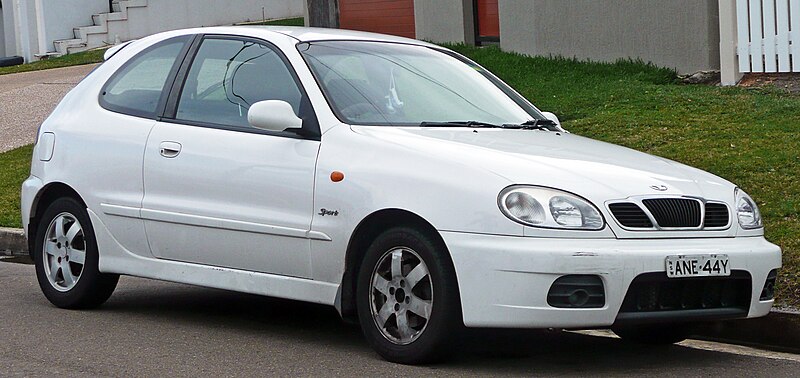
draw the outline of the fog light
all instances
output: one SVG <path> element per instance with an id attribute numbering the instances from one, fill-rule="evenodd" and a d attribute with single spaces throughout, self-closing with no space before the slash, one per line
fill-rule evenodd
<path id="1" fill-rule="evenodd" d="M 605 302 L 604 286 L 600 277 L 595 275 L 566 275 L 558 278 L 552 285 L 548 293 L 548 304 L 553 307 L 562 308 L 600 308 L 604 306 Z"/>
<path id="2" fill-rule="evenodd" d="M 760 300 L 763 301 L 772 300 L 774 297 L 775 286 L 777 275 L 777 269 L 772 269 L 768 275 L 760 296 Z"/>
<path id="3" fill-rule="evenodd" d="M 582 289 L 577 289 L 572 292 L 568 298 L 568 302 L 574 307 L 584 307 L 588 301 L 590 297 L 587 291 Z"/>

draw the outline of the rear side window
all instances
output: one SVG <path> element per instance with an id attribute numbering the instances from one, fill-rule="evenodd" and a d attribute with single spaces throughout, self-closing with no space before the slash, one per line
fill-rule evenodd
<path id="1" fill-rule="evenodd" d="M 177 61 L 190 36 L 181 36 L 161 42 L 146 49 L 131 59 L 118 70 L 105 85 L 100 97 L 101 105 L 108 110 L 142 117 L 155 118 L 157 109 L 171 72 L 178 67 Z"/>

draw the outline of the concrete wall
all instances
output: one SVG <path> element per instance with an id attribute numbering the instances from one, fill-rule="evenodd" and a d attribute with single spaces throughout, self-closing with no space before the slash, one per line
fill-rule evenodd
<path id="1" fill-rule="evenodd" d="M 53 41 L 57 39 L 73 38 L 73 27 L 92 25 L 91 15 L 95 13 L 108 12 L 108 0 L 2 0 L 4 51 L 0 50 L 5 55 L 20 55 L 28 62 L 35 60 L 35 55 L 46 53 L 54 50 Z"/>
<path id="2" fill-rule="evenodd" d="M 10 56 L 16 55 L 21 56 L 27 61 L 31 61 L 38 52 L 38 32 L 36 20 L 36 14 L 35 1 L 13 0 L 3 0 L 3 9 L 5 36 L 6 44 L 5 53 Z"/>
<path id="3" fill-rule="evenodd" d="M 464 43 L 470 44 L 474 43 L 474 25 L 472 0 L 414 0 L 416 33 L 416 38 L 434 42 L 441 42 Z"/>
<path id="4" fill-rule="evenodd" d="M 75 38 L 73 32 L 73 28 L 83 26 L 93 25 L 92 15 L 96 14 L 109 12 L 109 4 L 108 0 L 41 0 L 43 5 L 44 33 L 47 51 L 53 51 L 54 48 L 53 43 L 54 40 Z"/>
<path id="5" fill-rule="evenodd" d="M 191 27 L 229 25 L 235 23 L 262 20 L 262 6 L 267 19 L 278 18 L 298 17 L 303 16 L 303 0 L 230 0 L 226 1 L 208 0 L 150 0 L 146 7 L 128 8 L 128 22 L 110 22 L 108 36 L 112 42 L 117 34 L 123 41 L 142 37 L 162 31 Z"/>
<path id="6" fill-rule="evenodd" d="M 16 50 L 15 45 L 14 20 L 12 2 L 12 0 L 0 0 L 2 4 L 2 15 L 0 15 L 3 20 L 3 36 L 0 40 L 0 44 L 2 47 L 3 54 L 1 56 L 12 56 Z"/>
<path id="7" fill-rule="evenodd" d="M 683 73 L 719 68 L 719 37 L 718 0 L 569 0 L 503 0 L 499 2 L 501 38 L 501 49 L 533 55 L 556 55 L 601 61 L 614 61 L 620 58 L 640 58 L 660 66 L 674 68 Z"/>
<path id="8" fill-rule="evenodd" d="M 267 19 L 303 16 L 303 0 L 149 0 L 146 7 L 128 8 L 129 19 L 125 21 L 109 22 L 108 42 L 113 42 L 116 34 L 123 40 L 139 38 L 162 31 L 189 27 L 225 25 L 248 21 L 262 20 L 262 6 Z M 74 38 L 72 28 L 93 25 L 92 15 L 109 12 L 109 0 L 1 0 L 2 4 L 3 21 L 0 25 L 4 30 L 0 35 L 0 45 L 5 46 L 0 52 L 6 55 L 21 55 L 28 62 L 35 60 L 35 55 L 54 51 L 53 40 Z"/>
<path id="9" fill-rule="evenodd" d="M 6 48 L 4 24 L 5 24 L 3 16 L 3 11 L 2 4 L 0 1 L 0 57 L 5 57 L 6 55 Z"/>

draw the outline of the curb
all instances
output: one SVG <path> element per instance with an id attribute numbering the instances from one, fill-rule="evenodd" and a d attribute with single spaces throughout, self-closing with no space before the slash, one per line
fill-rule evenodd
<path id="1" fill-rule="evenodd" d="M 751 319 L 732 320 L 699 325 L 695 330 L 692 338 L 703 340 L 750 346 L 790 353 L 800 353 L 800 311 L 789 311 L 773 309 L 766 317 Z M 27 256 L 27 242 L 22 229 L 8 228 L 0 228 L 0 256 Z"/>
<path id="2" fill-rule="evenodd" d="M 0 255 L 10 256 L 27 255 L 27 250 L 28 250 L 26 238 L 22 229 L 10 228 L 4 228 L 0 227 Z"/>
<path id="3" fill-rule="evenodd" d="M 761 318 L 733 320 L 704 324 L 697 327 L 692 338 L 703 340 L 748 346 L 752 346 L 775 351 L 800 354 L 800 312 L 773 309 L 767 316 Z"/>

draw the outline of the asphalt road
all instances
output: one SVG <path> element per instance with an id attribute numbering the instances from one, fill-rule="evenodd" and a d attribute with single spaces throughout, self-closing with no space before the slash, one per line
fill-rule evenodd
<path id="1" fill-rule="evenodd" d="M 364 342 L 358 328 L 342 323 L 333 309 L 328 307 L 127 277 L 122 278 L 114 296 L 100 309 L 89 311 L 71 311 L 54 308 L 41 294 L 35 279 L 33 266 L 6 262 L 0 262 L 0 376 L 304 376 L 517 375 L 576 376 L 599 375 L 664 376 L 682 377 L 703 376 L 749 377 L 756 376 L 786 377 L 800 375 L 800 355 L 782 354 L 720 344 L 691 341 L 675 346 L 657 348 L 633 346 L 614 338 L 564 332 L 510 332 L 488 331 L 470 332 L 458 348 L 454 359 L 442 364 L 419 367 L 397 365 L 381 360 Z"/>

